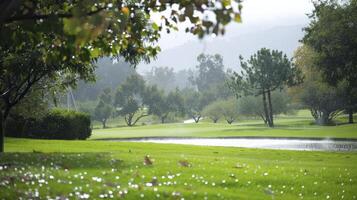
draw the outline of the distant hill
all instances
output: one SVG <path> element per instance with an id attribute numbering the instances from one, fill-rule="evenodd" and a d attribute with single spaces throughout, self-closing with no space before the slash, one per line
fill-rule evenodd
<path id="1" fill-rule="evenodd" d="M 149 64 L 150 67 L 142 65 L 139 66 L 140 70 L 150 69 L 153 66 L 164 66 L 173 67 L 176 71 L 195 67 L 197 63 L 195 58 L 201 53 L 218 53 L 223 55 L 226 68 L 239 69 L 238 56 L 242 55 L 246 58 L 258 50 L 263 47 L 280 50 L 286 53 L 290 57 L 292 56 L 294 51 L 299 45 L 299 40 L 303 37 L 303 33 L 302 29 L 305 25 L 296 25 L 294 26 L 290 26 L 276 27 L 262 31 L 254 31 L 250 33 L 246 33 L 241 35 L 228 38 L 223 37 L 204 42 L 200 41 L 191 41 L 182 45 L 164 51 L 159 54 L 157 60 L 156 60 Z"/>

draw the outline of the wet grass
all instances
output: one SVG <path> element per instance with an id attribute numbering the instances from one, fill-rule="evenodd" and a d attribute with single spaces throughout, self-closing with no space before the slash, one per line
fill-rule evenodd
<path id="1" fill-rule="evenodd" d="M 357 199 L 357 170 L 355 166 L 357 162 L 357 153 L 307 152 L 216 147 L 204 147 L 183 145 L 151 144 L 120 142 L 90 141 L 59 141 L 16 139 L 6 138 L 5 146 L 7 153 L 0 155 L 0 199 L 56 199 L 100 199 L 104 198 L 145 199 L 312 199 Z M 143 158 L 149 154 L 149 161 Z"/>

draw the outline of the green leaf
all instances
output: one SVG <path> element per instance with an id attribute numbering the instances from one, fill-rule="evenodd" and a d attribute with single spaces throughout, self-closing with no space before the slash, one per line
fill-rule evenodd
<path id="1" fill-rule="evenodd" d="M 155 31 L 158 31 L 160 27 L 155 23 L 154 24 L 153 22 L 152 27 Z"/>
<path id="2" fill-rule="evenodd" d="M 91 50 L 90 55 L 91 53 L 91 57 L 95 57 L 95 58 L 99 56 L 100 54 L 100 50 L 98 48 L 94 48 L 96 49 Z"/>
<path id="3" fill-rule="evenodd" d="M 194 9 L 192 4 L 190 4 L 185 7 L 185 12 L 184 12 L 186 16 L 191 17 L 193 16 Z"/>
<path id="4" fill-rule="evenodd" d="M 231 0 L 222 0 L 222 3 L 224 7 L 230 6 L 231 4 Z"/>
<path id="5" fill-rule="evenodd" d="M 242 22 L 241 15 L 239 14 L 235 14 L 234 21 L 240 23 Z"/>

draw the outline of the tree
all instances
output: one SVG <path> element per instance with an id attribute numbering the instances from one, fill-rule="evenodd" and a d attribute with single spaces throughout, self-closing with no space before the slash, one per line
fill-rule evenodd
<path id="1" fill-rule="evenodd" d="M 274 111 L 271 99 L 271 92 L 272 92 L 278 89 L 282 89 L 286 86 L 291 86 L 300 83 L 302 79 L 301 73 L 291 62 L 284 53 L 277 50 L 272 51 L 263 47 L 246 62 L 244 61 L 242 56 L 240 56 L 241 65 L 243 70 L 241 73 L 234 72 L 230 86 L 238 97 L 242 94 L 246 96 L 251 95 L 262 95 L 265 118 L 267 120 L 269 127 L 274 127 L 273 115 Z"/>
<path id="2" fill-rule="evenodd" d="M 147 106 L 148 104 L 148 114 L 152 114 L 158 116 L 160 119 L 162 123 L 164 123 L 170 111 L 170 106 L 167 101 L 166 97 L 164 93 L 158 89 L 156 85 L 152 85 L 154 86 L 150 86 L 146 89 L 145 94 L 144 102 Z"/>
<path id="3" fill-rule="evenodd" d="M 3 126 L 10 110 L 15 105 L 24 97 L 32 86 L 44 77 L 53 78 L 68 73 L 76 78 L 91 79 L 94 69 L 93 64 L 99 57 L 108 56 L 120 58 L 134 65 L 143 60 L 147 62 L 160 51 L 156 43 L 160 36 L 161 29 L 168 31 L 177 29 L 176 24 L 187 19 L 192 23 L 185 30 L 201 37 L 207 34 L 224 34 L 224 26 L 233 20 L 240 21 L 240 3 L 228 1 L 219 2 L 189 1 L 171 1 L 164 3 L 157 1 L 134 1 L 126 2 L 110 0 L 104 2 L 95 0 L 71 1 L 61 1 L 54 4 L 47 1 L 14 0 L 12 1 L 1 1 L 0 6 L 0 61 L 1 82 L 0 87 L 1 110 L 0 117 L 1 122 L 0 133 L 0 152 L 3 152 Z M 163 12 L 167 10 L 171 12 L 169 17 L 162 15 L 159 25 L 149 19 L 151 13 Z M 214 17 L 206 17 L 207 9 Z M 179 10 L 171 9 L 174 5 L 178 5 Z M 201 17 L 196 17 L 196 13 L 202 13 Z M 21 58 L 18 62 L 15 58 Z"/>
<path id="4" fill-rule="evenodd" d="M 67 72 L 71 71 L 71 77 L 76 76 L 81 77 L 84 79 L 91 79 L 90 70 L 93 66 L 89 63 L 85 63 L 75 59 L 58 61 L 50 60 L 44 62 L 43 59 L 46 58 L 42 48 L 35 49 L 31 49 L 33 46 L 30 41 L 24 44 L 20 47 L 3 45 L 3 40 L 1 40 L 0 45 L 0 102 L 0 119 L 1 123 L 0 128 L 0 152 L 3 152 L 3 140 L 4 134 L 3 129 L 6 119 L 13 108 L 29 94 L 29 92 L 36 90 L 50 90 L 54 83 L 58 83 L 62 87 L 66 87 L 66 85 L 71 85 L 73 78 L 61 79 Z M 62 70 L 62 74 L 58 73 Z M 36 85 L 41 87 L 35 87 Z"/>
<path id="5" fill-rule="evenodd" d="M 252 96 L 246 96 L 239 99 L 238 104 L 238 111 L 241 115 L 255 117 L 260 117 L 264 122 L 266 124 L 268 123 L 266 117 L 263 107 L 263 103 L 261 97 L 250 95 Z"/>
<path id="6" fill-rule="evenodd" d="M 106 128 L 106 123 L 108 119 L 112 115 L 113 109 L 113 104 L 112 100 L 111 89 L 109 88 L 105 88 L 99 98 L 99 101 L 94 111 L 94 119 L 95 119 L 101 122 L 103 126 L 103 128 Z"/>
<path id="7" fill-rule="evenodd" d="M 257 96 L 248 96 L 240 98 L 238 101 L 238 113 L 242 115 L 257 117 L 260 117 L 264 122 L 266 124 L 268 123 L 264 110 L 263 105 L 262 98 Z M 271 97 L 272 99 L 273 115 L 276 115 L 284 113 L 288 113 L 292 109 L 289 105 L 290 101 L 290 99 L 285 91 L 273 91 Z"/>
<path id="8" fill-rule="evenodd" d="M 43 86 L 49 86 L 49 83 L 45 83 L 49 80 L 45 80 L 35 84 L 30 90 L 23 98 L 21 101 L 12 108 L 9 114 L 9 116 L 17 116 L 21 117 L 25 119 L 34 118 L 38 119 L 43 117 L 49 112 L 50 108 L 54 106 L 54 102 L 56 97 L 54 97 L 54 91 L 58 92 L 62 92 L 60 88 L 56 86 L 54 86 L 50 88 L 46 88 L 46 90 L 44 90 Z"/>
<path id="9" fill-rule="evenodd" d="M 236 99 L 233 98 L 229 99 L 220 101 L 222 111 L 222 115 L 223 115 L 228 124 L 232 124 L 237 118 L 239 114 L 238 111 L 238 104 Z"/>
<path id="10" fill-rule="evenodd" d="M 175 89 L 175 73 L 173 68 L 165 67 L 153 67 L 150 71 L 145 74 L 145 79 L 147 82 L 147 83 L 151 85 L 155 85 L 161 89 L 162 89 L 167 93 Z"/>
<path id="11" fill-rule="evenodd" d="M 200 106 L 204 107 L 217 100 L 222 99 L 226 99 L 232 96 L 232 94 L 227 84 L 229 78 L 228 71 L 227 73 L 224 71 L 223 58 L 221 55 L 217 54 L 213 55 L 205 54 L 200 54 L 197 58 L 199 63 L 196 67 L 197 71 L 193 72 L 189 78 L 189 79 L 193 86 L 195 86 L 199 94 L 200 98 L 196 100 L 200 100 Z"/>
<path id="12" fill-rule="evenodd" d="M 159 117 L 161 121 L 161 123 L 165 123 L 166 120 L 170 114 L 179 115 L 183 113 L 184 111 L 183 99 L 181 95 L 180 94 L 179 90 L 173 91 L 171 91 L 167 96 L 163 91 L 159 91 L 156 86 L 151 86 L 146 89 L 146 92 L 144 100 L 145 104 L 148 105 L 149 112 L 147 113 L 155 115 Z"/>
<path id="13" fill-rule="evenodd" d="M 78 102 L 78 109 L 79 111 L 87 114 L 91 116 L 91 118 L 94 118 L 95 109 L 98 104 L 98 102 L 94 101 L 85 101 L 81 102 Z"/>
<path id="14" fill-rule="evenodd" d="M 304 45 L 300 47 L 295 51 L 294 59 L 296 66 L 302 71 L 305 78 L 304 83 L 296 87 L 290 88 L 290 94 L 298 99 L 303 105 L 308 107 L 314 119 L 317 124 L 325 125 L 331 123 L 332 120 L 340 114 L 343 109 L 344 105 L 344 93 L 346 86 L 342 83 L 337 86 L 332 86 L 324 81 L 322 72 L 315 66 L 315 59 L 317 59 L 317 54 L 311 47 Z"/>
<path id="15" fill-rule="evenodd" d="M 202 112 L 204 116 L 209 117 L 215 124 L 222 117 L 226 120 L 228 124 L 231 124 L 237 119 L 238 115 L 238 103 L 236 99 L 232 98 L 224 100 L 224 99 L 217 100 L 208 105 L 204 108 Z"/>
<path id="16" fill-rule="evenodd" d="M 203 116 L 207 117 L 211 119 L 213 123 L 217 123 L 220 118 L 222 117 L 222 112 L 221 103 L 220 101 L 216 101 L 204 107 L 203 112 L 202 110 Z"/>
<path id="17" fill-rule="evenodd" d="M 196 77 L 191 76 L 193 77 L 190 78 L 192 83 L 197 86 L 198 91 L 201 92 L 207 91 L 220 85 L 224 82 L 226 77 L 225 74 L 224 69 L 223 60 L 222 56 L 218 54 L 213 55 L 209 55 L 201 54 L 196 58 L 199 63 L 196 67 L 198 71 L 198 73 Z"/>
<path id="18" fill-rule="evenodd" d="M 136 73 L 135 69 L 128 63 L 126 63 L 120 60 L 119 61 L 113 60 L 107 57 L 98 60 L 95 64 L 96 68 L 95 69 L 95 79 L 96 79 L 95 83 L 91 82 L 82 81 L 82 80 L 78 81 L 77 87 L 73 88 L 73 94 L 76 98 L 77 101 L 97 101 L 98 95 L 99 97 L 104 89 L 109 88 L 114 92 L 120 84 L 124 82 L 126 78 Z"/>
<path id="19" fill-rule="evenodd" d="M 332 86 L 337 87 L 341 82 L 345 82 L 346 104 L 345 108 L 349 115 L 349 123 L 353 123 L 353 112 L 357 110 L 357 99 L 356 95 L 357 89 L 357 35 L 357 30 L 356 26 L 357 18 L 357 1 L 355 0 L 340 1 L 334 0 L 327 1 L 318 1 L 314 3 L 315 8 L 313 12 L 310 16 L 311 21 L 309 25 L 305 30 L 305 35 L 303 39 L 303 43 L 311 47 L 316 53 L 315 66 L 317 69 L 322 71 L 323 78 Z"/>
<path id="20" fill-rule="evenodd" d="M 301 91 L 300 96 L 302 103 L 308 107 L 316 123 L 322 125 L 326 125 L 331 123 L 334 118 L 338 116 L 342 112 L 343 108 L 343 100 L 339 97 L 338 90 L 340 88 L 333 87 L 323 82 L 319 81 L 309 80 L 304 84 L 304 88 Z"/>
<path id="21" fill-rule="evenodd" d="M 5 133 L 14 136 L 26 136 L 26 127 L 30 124 L 35 120 L 39 120 L 46 116 L 49 111 L 51 105 L 52 93 L 51 89 L 46 90 L 40 89 L 41 85 L 40 83 L 37 83 L 26 95 L 22 100 L 22 101 L 15 105 L 11 110 L 7 118 L 7 122 L 4 128 L 6 130 Z M 15 131 L 17 132 L 10 133 L 10 129 L 11 131 Z"/>
<path id="22" fill-rule="evenodd" d="M 114 105 L 119 115 L 124 117 L 125 121 L 128 126 L 133 126 L 142 118 L 148 116 L 148 114 L 145 108 L 144 102 L 145 86 L 145 82 L 141 76 L 137 75 L 133 75 L 128 77 L 124 83 L 118 87 L 115 96 Z"/>
<path id="23" fill-rule="evenodd" d="M 192 69 L 182 69 L 184 70 L 180 70 L 175 73 L 175 87 L 181 89 L 181 90 L 185 88 L 193 88 L 193 86 L 190 80 L 190 78 L 194 72 Z"/>
<path id="24" fill-rule="evenodd" d="M 143 15 L 147 17 L 152 13 L 158 13 L 169 10 L 171 15 L 162 15 L 162 19 L 163 24 L 151 24 L 154 29 L 165 29 L 169 31 L 179 22 L 183 22 L 188 19 L 191 23 L 191 28 L 185 30 L 202 37 L 206 34 L 224 34 L 224 26 L 233 20 L 239 22 L 241 21 L 240 14 L 242 6 L 239 1 L 220 1 L 216 2 L 198 1 L 194 2 L 188 1 L 167 1 L 163 3 L 162 1 L 132 1 L 126 2 L 110 0 L 104 2 L 100 1 L 85 0 L 77 2 L 68 1 L 58 2 L 54 4 L 44 1 L 39 2 L 14 0 L 9 2 L 1 2 L 0 7 L 3 12 L 0 15 L 0 25 L 5 25 L 20 22 L 36 20 L 41 20 L 42 23 L 49 21 L 53 22 L 56 26 L 65 26 L 74 25 L 79 28 L 75 30 L 67 30 L 75 33 L 79 36 L 94 37 L 99 37 L 105 32 L 101 29 L 111 28 L 114 34 L 116 34 L 115 29 L 122 25 L 131 25 L 130 23 L 138 22 L 135 15 Z M 95 27 L 94 33 L 86 33 L 84 32 L 90 30 Z M 64 20 L 66 24 L 57 24 Z M 83 22 L 82 26 L 79 26 L 78 22 Z M 177 9 L 172 7 L 178 6 Z M 117 21 L 118 17 L 121 21 Z M 146 30 L 142 30 L 142 34 Z M 209 18 L 207 11 L 209 11 Z M 93 26 L 98 25 L 98 27 Z"/>
<path id="25" fill-rule="evenodd" d="M 205 98 L 203 98 L 201 94 L 198 92 L 192 89 L 186 89 L 182 91 L 184 100 L 185 109 L 185 113 L 195 121 L 195 123 L 198 123 L 200 120 L 202 116 L 202 110 L 205 105 L 208 105 L 204 103 Z"/>
<path id="26" fill-rule="evenodd" d="M 169 93 L 167 97 L 167 101 L 170 105 L 170 110 L 177 116 L 182 116 L 185 114 L 185 110 L 184 99 L 181 91 L 177 88 L 176 89 L 176 90 Z"/>

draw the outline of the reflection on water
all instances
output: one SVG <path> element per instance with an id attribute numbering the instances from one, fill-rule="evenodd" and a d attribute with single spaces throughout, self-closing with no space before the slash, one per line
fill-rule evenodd
<path id="1" fill-rule="evenodd" d="M 190 145 L 211 146 L 238 147 L 252 148 L 269 149 L 297 150 L 318 151 L 357 151 L 357 141 L 341 141 L 331 140 L 297 139 L 272 139 L 250 138 L 181 138 L 146 138 L 142 139 L 129 139 L 126 141 L 139 142 L 164 143 L 167 144 L 186 144 Z"/>

